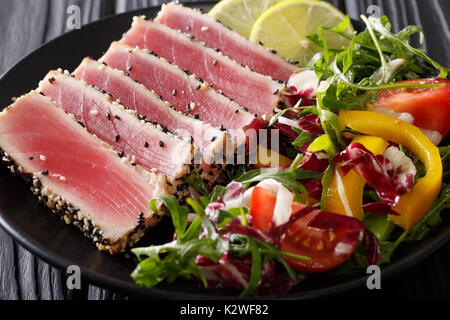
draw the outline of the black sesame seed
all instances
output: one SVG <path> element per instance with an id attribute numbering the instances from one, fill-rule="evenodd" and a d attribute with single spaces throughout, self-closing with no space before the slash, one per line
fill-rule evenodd
<path id="1" fill-rule="evenodd" d="M 213 65 L 217 65 L 218 61 L 216 60 L 214 60 L 213 63 Z"/>
<path id="2" fill-rule="evenodd" d="M 164 147 L 165 145 L 163 141 L 159 141 L 159 143 L 160 147 Z"/>
<path id="3" fill-rule="evenodd" d="M 48 80 L 51 84 L 57 80 L 53 77 L 50 77 Z"/>
<path id="4" fill-rule="evenodd" d="M 199 84 L 196 88 L 196 90 L 200 90 L 201 89 L 201 85 Z"/>
<path id="5" fill-rule="evenodd" d="M 214 174 L 213 170 L 212 172 L 211 170 L 208 174 L 210 175 L 208 176 L 213 176 Z"/>
<path id="6" fill-rule="evenodd" d="M 117 143 L 120 139 L 120 135 L 116 135 L 115 140 Z"/>
<path id="7" fill-rule="evenodd" d="M 112 120 L 111 119 L 111 115 L 109 114 L 106 115 L 108 121 Z"/>
<path id="8" fill-rule="evenodd" d="M 215 135 L 211 140 L 211 142 L 214 142 L 217 138 Z"/>
<path id="9" fill-rule="evenodd" d="M 175 88 L 172 92 L 172 95 L 175 96 L 177 95 L 177 92 Z"/>
<path id="10" fill-rule="evenodd" d="M 236 114 L 239 113 L 239 109 L 236 109 L 235 112 Z"/>
<path id="11" fill-rule="evenodd" d="M 273 93 L 274 95 L 278 94 L 279 90 L 280 89 L 276 89 Z"/>
<path id="12" fill-rule="evenodd" d="M 84 129 L 85 127 L 85 126 L 83 122 L 79 121 L 77 121 Z"/>
<path id="13" fill-rule="evenodd" d="M 120 152 L 119 151 L 118 156 L 121 158 L 123 158 L 125 155 L 124 151 Z"/>
<path id="14" fill-rule="evenodd" d="M 33 157 L 29 157 L 29 160 L 33 160 L 35 158 Z"/>
<path id="15" fill-rule="evenodd" d="M 127 71 L 131 71 L 133 68 L 134 67 L 130 66 L 127 68 Z"/>
<path id="16" fill-rule="evenodd" d="M 40 95 L 45 96 L 45 94 L 43 92 L 39 92 Z"/>
<path id="17" fill-rule="evenodd" d="M 199 119 L 199 115 L 197 114 L 196 114 L 193 116 L 195 117 L 193 118 L 198 120 Z"/>
<path id="18" fill-rule="evenodd" d="M 43 175 L 48 175 L 49 173 L 49 171 L 47 170 L 45 170 L 41 172 Z"/>
<path id="19" fill-rule="evenodd" d="M 213 49 L 217 52 L 220 52 L 220 49 L 218 48 Z"/>
<path id="20" fill-rule="evenodd" d="M 121 119 L 118 115 L 115 115 L 114 118 L 118 120 L 122 120 Z"/>
<path id="21" fill-rule="evenodd" d="M 248 112 L 250 110 L 246 107 L 243 107 L 244 111 Z"/>
<path id="22" fill-rule="evenodd" d="M 275 50 L 271 50 L 271 51 L 273 54 L 277 54 L 277 51 Z"/>
<path id="23" fill-rule="evenodd" d="M 149 147 L 149 143 L 147 142 L 145 142 L 144 147 L 147 148 Z"/>

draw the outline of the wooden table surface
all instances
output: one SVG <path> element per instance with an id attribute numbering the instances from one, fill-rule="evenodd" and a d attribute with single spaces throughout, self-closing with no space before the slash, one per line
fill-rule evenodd
<path id="1" fill-rule="evenodd" d="M 5 0 L 0 0 L 0 66 L 0 74 L 6 71 L 24 56 L 42 44 L 66 32 L 67 8 L 71 5 L 78 5 L 81 9 L 82 25 L 109 15 L 160 4 L 163 0 Z M 0 299 L 5 300 L 21 299 L 30 300 L 40 299 L 45 300 L 122 300 L 131 298 L 124 295 L 99 288 L 83 281 L 81 290 L 68 290 L 65 285 L 66 277 L 64 273 L 41 261 L 19 245 L 0 228 Z M 358 18 L 360 14 L 372 14 L 378 7 L 380 12 L 389 16 L 395 32 L 408 24 L 417 24 L 422 27 L 428 40 L 425 44 L 428 54 L 444 65 L 450 66 L 450 0 L 331 0 L 333 4 L 354 18 Z M 383 282 L 381 290 L 370 291 L 364 288 L 347 292 L 337 297 L 356 299 L 361 298 L 394 299 L 399 298 L 422 299 L 450 299 L 450 244 L 446 244 L 434 254 L 410 269 Z"/>

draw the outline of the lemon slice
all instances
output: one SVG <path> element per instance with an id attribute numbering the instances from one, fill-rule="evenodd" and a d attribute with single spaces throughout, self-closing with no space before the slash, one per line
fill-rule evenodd
<path id="1" fill-rule="evenodd" d="M 270 7 L 284 0 L 222 0 L 215 5 L 209 12 L 208 14 L 218 20 L 225 25 L 241 35 L 248 38 L 251 30 L 254 23 L 261 14 Z"/>
<path id="2" fill-rule="evenodd" d="M 266 10 L 256 21 L 253 26 L 249 37 L 252 41 L 261 42 L 267 47 L 278 52 L 282 56 L 293 61 L 297 61 L 299 66 L 305 66 L 316 52 L 320 52 L 322 49 L 303 36 L 312 33 L 317 33 L 317 28 L 322 25 L 333 27 L 337 26 L 345 19 L 345 15 L 331 4 L 322 1 L 308 0 L 287 0 L 279 3 Z M 334 49 L 342 49 L 348 46 L 350 41 L 342 36 L 329 32 L 324 32 L 328 47 Z M 351 33 L 354 29 L 350 24 L 346 31 Z"/>

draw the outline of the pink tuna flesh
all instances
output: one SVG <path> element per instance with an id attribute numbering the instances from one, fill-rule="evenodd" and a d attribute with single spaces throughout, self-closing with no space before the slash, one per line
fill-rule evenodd
<path id="1" fill-rule="evenodd" d="M 237 141 L 237 145 L 245 142 L 244 130 L 248 128 L 259 128 L 265 125 L 263 121 L 243 109 L 235 102 L 218 93 L 202 82 L 165 60 L 141 50 L 119 43 L 115 42 L 100 60 L 113 68 L 128 72 L 131 78 L 141 83 L 149 89 L 154 91 L 179 111 L 197 117 L 204 122 L 216 127 L 223 126 Z"/>
<path id="2" fill-rule="evenodd" d="M 209 83 L 216 89 L 222 91 L 224 95 L 234 100 L 242 106 L 247 108 L 250 112 L 268 119 L 272 116 L 274 110 L 282 98 L 281 94 L 285 91 L 285 85 L 277 82 L 268 77 L 252 71 L 248 68 L 242 66 L 220 53 L 211 48 L 209 48 L 181 33 L 157 22 L 145 20 L 141 18 L 135 18 L 132 27 L 120 42 L 132 46 L 138 46 L 152 51 L 158 55 L 163 57 L 182 68 L 190 71 Z"/>
<path id="3" fill-rule="evenodd" d="M 11 107 L 4 110 L 0 115 L 0 148 L 22 168 L 22 172 L 36 177 L 41 181 L 43 190 L 47 190 L 48 197 L 58 195 L 75 206 L 80 210 L 78 215 L 91 220 L 93 225 L 102 231 L 105 239 L 116 241 L 127 235 L 137 226 L 140 213 L 147 220 L 152 219 L 153 214 L 148 205 L 149 201 L 157 195 L 165 192 L 166 181 L 162 176 L 152 174 L 138 167 L 133 167 L 123 162 L 111 148 L 89 133 L 61 109 L 56 107 L 49 98 L 39 95 L 36 91 L 18 99 Z"/>
<path id="4" fill-rule="evenodd" d="M 111 94 L 114 100 L 119 100 L 127 109 L 131 109 L 141 116 L 145 116 L 146 120 L 160 124 L 167 128 L 175 134 L 183 137 L 187 139 L 193 138 L 194 143 L 198 146 L 203 158 L 204 162 L 209 163 L 215 158 L 216 152 L 219 159 L 223 148 L 225 140 L 225 133 L 220 130 L 193 118 L 185 115 L 173 109 L 167 102 L 163 102 L 154 92 L 150 91 L 143 85 L 134 81 L 123 72 L 112 68 L 94 60 L 86 58 L 74 73 L 76 77 Z"/>
<path id="5" fill-rule="evenodd" d="M 125 109 L 116 102 L 112 102 L 112 98 L 84 82 L 67 75 L 52 70 L 39 85 L 40 91 L 51 98 L 59 106 L 69 113 L 74 114 L 76 118 L 84 124 L 88 131 L 109 144 L 123 156 L 130 156 L 135 163 L 150 171 L 154 169 L 173 179 L 178 178 L 189 172 L 192 156 L 191 144 L 164 132 L 152 124 L 139 120 L 135 113 Z"/>
<path id="6" fill-rule="evenodd" d="M 193 9 L 172 2 L 164 5 L 155 20 L 173 29 L 180 30 L 185 33 L 192 35 L 198 40 L 206 43 L 211 48 L 217 48 L 225 55 L 237 62 L 244 65 L 257 72 L 271 77 L 275 79 L 287 82 L 289 78 L 299 67 L 289 63 L 279 56 L 262 46 L 248 40 L 237 33 L 229 29 L 222 24 L 206 14 L 202 14 L 199 10 Z"/>

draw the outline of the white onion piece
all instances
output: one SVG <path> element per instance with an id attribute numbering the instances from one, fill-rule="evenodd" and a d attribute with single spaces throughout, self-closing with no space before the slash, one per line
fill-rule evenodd
<path id="1" fill-rule="evenodd" d="M 400 113 L 396 112 L 391 109 L 383 107 L 374 107 L 369 110 L 371 111 L 387 115 L 402 120 L 411 124 L 413 124 L 414 120 L 414 117 L 409 113 Z"/>
<path id="2" fill-rule="evenodd" d="M 383 154 L 384 157 L 389 160 L 390 164 L 395 172 L 397 173 L 401 181 L 406 185 L 408 180 L 407 175 L 411 174 L 414 177 L 417 171 L 415 166 L 412 160 L 403 152 L 398 148 L 394 146 L 391 146 L 385 150 Z"/>
<path id="3" fill-rule="evenodd" d="M 297 121 L 284 117 L 280 116 L 278 119 L 278 121 L 280 124 L 284 124 L 290 126 L 290 127 L 294 127 L 298 129 L 301 129 Z"/>
<path id="4" fill-rule="evenodd" d="M 319 79 L 315 71 L 311 70 L 303 70 L 292 75 L 289 79 L 287 84 L 288 88 L 295 87 L 295 94 L 298 94 L 308 99 L 315 98 L 317 94 L 317 89 L 319 85 Z"/>
<path id="5" fill-rule="evenodd" d="M 388 84 L 391 79 L 398 69 L 401 66 L 406 62 L 404 59 L 400 58 L 399 59 L 395 59 L 387 63 L 387 68 L 384 81 L 383 83 Z M 383 71 L 381 67 L 372 77 L 372 81 L 373 79 L 377 84 L 381 84 L 382 81 Z"/>
<path id="6" fill-rule="evenodd" d="M 429 139 L 434 145 L 438 145 L 442 140 L 443 136 L 437 131 L 425 129 L 419 128 Z"/>
<path id="7" fill-rule="evenodd" d="M 273 216 L 272 220 L 273 220 L 276 227 L 289 221 L 292 209 L 292 204 L 294 199 L 294 195 L 286 188 L 280 183 L 273 179 L 267 179 L 259 183 L 258 186 L 266 189 L 271 191 L 276 197 L 276 202 Z"/>

